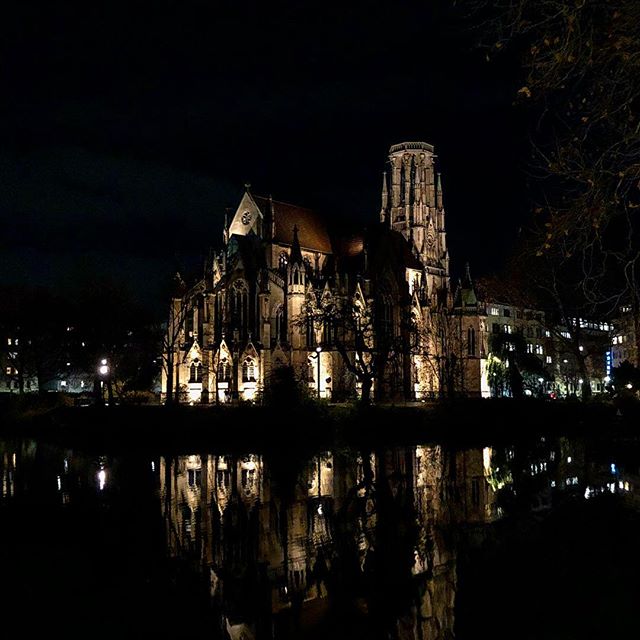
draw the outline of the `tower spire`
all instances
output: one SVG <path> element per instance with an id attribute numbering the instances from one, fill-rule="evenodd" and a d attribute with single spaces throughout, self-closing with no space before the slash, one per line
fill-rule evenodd
<path id="1" fill-rule="evenodd" d="M 383 179 L 381 199 L 381 203 L 380 222 L 384 223 L 388 219 L 388 215 L 387 211 L 388 207 L 388 194 L 387 183 L 386 170 L 383 173 Z"/>
<path id="2" fill-rule="evenodd" d="M 223 244 L 226 248 L 229 238 L 229 234 L 228 213 L 228 209 L 225 209 L 224 219 L 223 238 Z"/>
<path id="3" fill-rule="evenodd" d="M 298 229 L 297 225 L 294 225 L 293 230 L 293 240 L 290 253 L 290 263 L 295 264 L 297 263 L 303 265 L 303 260 L 298 235 Z"/>
<path id="4" fill-rule="evenodd" d="M 470 266 L 469 262 L 466 262 L 465 267 L 465 286 L 469 288 L 473 286 L 471 277 L 470 272 Z"/>

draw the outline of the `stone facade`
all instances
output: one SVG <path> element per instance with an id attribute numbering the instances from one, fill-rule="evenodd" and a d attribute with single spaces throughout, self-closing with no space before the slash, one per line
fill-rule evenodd
<path id="1" fill-rule="evenodd" d="M 222 251 L 212 253 L 206 264 L 203 279 L 189 289 L 182 284 L 172 303 L 165 348 L 162 386 L 164 399 L 172 396 L 182 402 L 224 403 L 231 401 L 255 401 L 277 367 L 290 366 L 317 397 L 339 399 L 356 396 L 364 385 L 380 398 L 423 399 L 437 394 L 441 383 L 438 345 L 433 338 L 434 318 L 449 305 L 449 265 L 442 191 L 432 145 L 416 142 L 392 146 L 389 155 L 390 175 L 384 174 L 380 225 L 372 225 L 367 232 L 348 238 L 330 235 L 324 219 L 309 209 L 254 195 L 247 187 L 230 222 L 225 224 Z"/>

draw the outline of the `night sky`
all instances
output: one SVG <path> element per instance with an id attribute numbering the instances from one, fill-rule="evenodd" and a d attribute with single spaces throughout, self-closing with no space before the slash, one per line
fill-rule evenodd
<path id="1" fill-rule="evenodd" d="M 390 144 L 414 139 L 434 143 L 443 177 L 449 243 L 454 271 L 459 274 L 468 259 L 477 275 L 500 269 L 527 211 L 524 170 L 527 150 L 526 123 L 511 101 L 519 80 L 517 64 L 506 59 L 487 65 L 481 52 L 471 50 L 471 36 L 451 14 L 434 8 L 435 2 L 352 2 L 336 8 L 324 3 L 222 3 L 198 0 L 139 2 L 13 2 L 5 5 L 0 26 L 0 226 L 0 281 L 59 286 L 82 272 L 124 279 L 145 304 L 162 306 L 161 293 L 175 269 L 196 273 L 210 246 L 219 247 L 225 208 L 235 208 L 247 181 L 256 193 L 318 209 L 331 220 L 364 225 L 379 218 L 381 176 Z"/>

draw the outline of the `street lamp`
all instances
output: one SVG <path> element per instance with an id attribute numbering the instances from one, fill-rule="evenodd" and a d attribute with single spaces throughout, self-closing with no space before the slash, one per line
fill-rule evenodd
<path id="1" fill-rule="evenodd" d="M 320 397 L 320 355 L 322 350 L 322 346 L 317 346 L 315 355 L 309 356 L 317 361 L 317 394 L 318 400 Z"/>
<path id="2" fill-rule="evenodd" d="M 104 392 L 105 380 L 107 381 L 108 393 L 109 405 L 113 404 L 112 403 L 112 392 L 110 383 L 109 378 L 110 368 L 107 360 L 108 359 L 104 358 L 100 360 L 100 364 L 98 367 L 98 373 L 100 377 L 100 405 L 104 404 Z"/>

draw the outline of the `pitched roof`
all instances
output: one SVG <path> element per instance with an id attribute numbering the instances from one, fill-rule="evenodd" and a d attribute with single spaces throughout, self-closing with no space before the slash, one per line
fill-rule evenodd
<path id="1" fill-rule="evenodd" d="M 271 201 L 273 204 L 275 223 L 274 241 L 279 243 L 293 245 L 293 227 L 297 226 L 300 245 L 302 249 L 327 253 L 332 253 L 331 244 L 329 236 L 324 220 L 316 213 L 309 209 L 286 203 L 259 196 L 252 196 L 265 217 L 270 213 Z"/>

